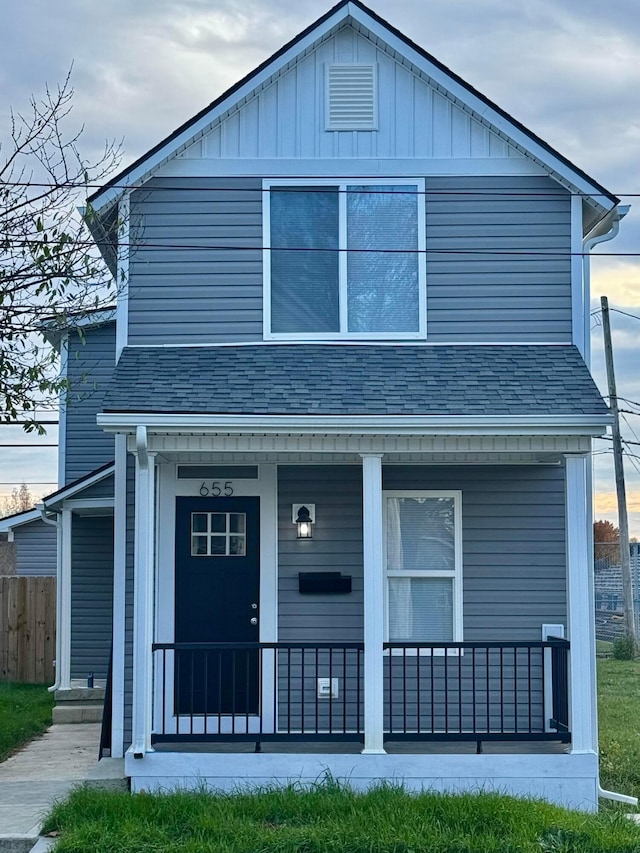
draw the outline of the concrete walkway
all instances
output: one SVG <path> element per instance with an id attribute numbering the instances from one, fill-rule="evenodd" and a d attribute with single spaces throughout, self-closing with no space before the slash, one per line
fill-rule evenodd
<path id="1" fill-rule="evenodd" d="M 0 764 L 0 853 L 20 853 L 31 850 L 38 837 L 42 821 L 55 801 L 64 798 L 73 787 L 104 775 L 104 759 L 98 769 L 98 749 L 100 734 L 100 723 L 71 725 L 53 725 L 41 738 L 37 738 L 16 754 Z M 122 775 L 119 764 L 114 760 L 109 772 Z"/>

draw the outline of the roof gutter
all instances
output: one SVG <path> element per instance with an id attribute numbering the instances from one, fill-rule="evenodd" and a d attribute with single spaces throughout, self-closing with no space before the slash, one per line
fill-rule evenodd
<path id="1" fill-rule="evenodd" d="M 584 302 L 585 306 L 589 306 L 591 289 L 590 276 L 591 267 L 590 262 L 591 258 L 590 254 L 592 249 L 598 244 L 612 240 L 618 235 L 621 221 L 628 213 L 631 205 L 618 205 L 588 233 L 583 242 L 583 280 Z M 591 358 L 590 329 L 590 312 L 585 310 L 585 327 L 584 331 L 585 351 L 585 362 L 589 367 Z"/>
<path id="2" fill-rule="evenodd" d="M 151 432 L 166 434 L 194 431 L 205 434 L 275 434 L 295 432 L 302 434 L 321 434 L 432 435 L 436 434 L 457 435 L 485 435 L 498 434 L 521 435 L 544 434 L 602 435 L 611 422 L 611 414 L 557 415 L 535 415 L 517 416 L 509 415 L 479 416 L 417 415 L 404 416 L 386 415 L 262 415 L 130 413 L 98 413 L 97 422 L 105 431 L 134 434 L 142 423 Z"/>

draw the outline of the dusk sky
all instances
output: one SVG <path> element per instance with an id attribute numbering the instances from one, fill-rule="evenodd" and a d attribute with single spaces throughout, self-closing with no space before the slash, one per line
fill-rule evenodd
<path id="1" fill-rule="evenodd" d="M 640 2 L 623 0 L 606 3 L 585 0 L 374 0 L 373 9 L 561 152 L 632 207 L 616 240 L 596 248 L 592 265 L 592 309 L 599 308 L 599 295 L 608 295 L 612 308 L 613 339 L 619 395 L 638 405 L 623 403 L 623 408 L 640 410 Z M 0 38 L 0 139 L 6 132 L 10 106 L 19 111 L 32 95 L 63 80 L 73 63 L 74 108 L 71 126 L 85 125 L 79 149 L 88 160 L 98 155 L 106 139 L 123 139 L 124 167 L 224 91 L 330 7 L 315 0 L 242 0 L 104 0 L 99 4 L 82 0 L 5 0 Z M 24 479 L 37 496 L 56 489 L 56 448 L 2 448 L 0 459 L 0 497 Z M 631 534 L 640 537 L 640 417 L 628 413 L 622 427 L 630 455 L 625 462 Z M 610 440 L 596 442 L 596 518 L 617 519 Z M 593 315 L 593 370 L 601 390 L 606 393 L 601 328 Z M 45 438 L 32 438 L 13 427 L 0 427 L 0 443 L 56 443 L 55 427 Z"/>

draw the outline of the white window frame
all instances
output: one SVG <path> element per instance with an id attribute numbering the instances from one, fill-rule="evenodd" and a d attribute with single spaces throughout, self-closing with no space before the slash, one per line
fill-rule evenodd
<path id="1" fill-rule="evenodd" d="M 462 490 L 383 490 L 383 538 L 384 572 L 385 641 L 389 643 L 389 579 L 393 577 L 407 577 L 430 578 L 443 577 L 453 579 L 453 642 L 463 642 L 463 566 L 462 543 Z M 454 570 L 388 570 L 387 565 L 387 498 L 450 498 L 454 500 Z M 431 655 L 431 649 L 421 649 L 421 655 Z M 444 650 L 435 648 L 434 655 L 443 654 Z M 449 653 L 457 654 L 457 650 L 453 649 Z M 410 654 L 409 648 L 405 653 Z"/>
<path id="2" fill-rule="evenodd" d="M 312 340 L 425 340 L 427 327 L 426 316 L 426 239 L 425 184 L 424 178 L 398 176 L 393 178 L 318 178 L 296 179 L 276 178 L 264 179 L 262 184 L 263 202 L 262 206 L 263 220 L 263 335 L 265 340 L 307 341 Z M 415 186 L 418 199 L 417 207 L 418 223 L 418 330 L 406 332 L 349 332 L 347 313 L 347 251 L 347 216 L 347 198 L 346 187 L 353 185 L 391 186 L 396 185 Z M 330 186 L 339 188 L 339 232 L 338 236 L 339 256 L 339 303 L 340 331 L 315 333 L 311 332 L 276 333 L 271 331 L 271 265 L 270 196 L 272 187 L 284 187 L 288 186 Z"/>

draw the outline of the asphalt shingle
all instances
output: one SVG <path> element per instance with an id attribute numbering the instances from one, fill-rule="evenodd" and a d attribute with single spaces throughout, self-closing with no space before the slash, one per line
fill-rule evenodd
<path id="1" fill-rule="evenodd" d="M 143 412 L 204 414 L 381 415 L 526 415 L 538 414 L 601 415 L 608 411 L 576 347 L 532 345 L 510 346 L 444 346 L 276 344 L 250 346 L 125 348 L 104 399 L 104 412 Z"/>

